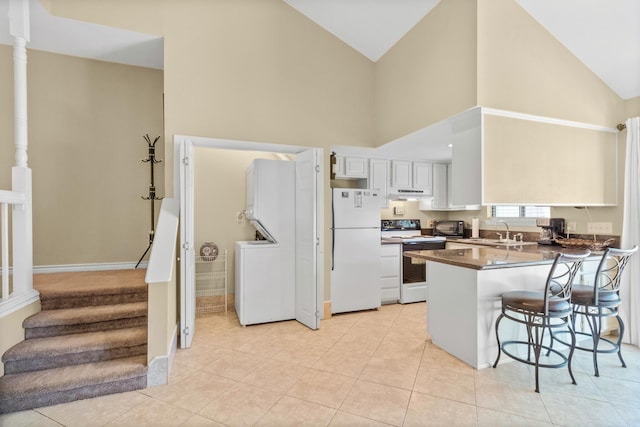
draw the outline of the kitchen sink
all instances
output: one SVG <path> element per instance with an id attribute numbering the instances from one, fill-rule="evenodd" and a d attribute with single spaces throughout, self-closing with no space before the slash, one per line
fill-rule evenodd
<path id="1" fill-rule="evenodd" d="M 465 238 L 456 240 L 456 242 L 461 243 L 465 243 L 481 245 L 493 246 L 498 245 L 510 247 L 514 246 L 529 245 L 534 245 L 538 243 L 536 242 L 517 241 L 510 239 L 498 239 L 476 238 Z"/>

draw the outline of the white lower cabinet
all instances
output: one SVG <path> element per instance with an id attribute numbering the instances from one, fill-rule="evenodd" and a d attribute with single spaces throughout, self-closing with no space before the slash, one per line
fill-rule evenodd
<path id="1" fill-rule="evenodd" d="M 402 278 L 402 244 L 381 244 L 381 267 L 380 271 L 381 303 L 394 303 L 398 301 L 400 297 L 400 289 Z"/>

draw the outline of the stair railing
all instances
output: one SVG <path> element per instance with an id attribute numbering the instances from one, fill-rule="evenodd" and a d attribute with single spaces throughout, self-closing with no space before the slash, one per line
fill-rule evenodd
<path id="1" fill-rule="evenodd" d="M 9 239 L 9 206 L 17 205 L 18 206 L 22 205 L 24 201 L 24 195 L 16 192 L 0 190 L 0 267 L 2 284 L 0 298 L 3 302 L 8 300 L 12 293 L 12 287 L 10 287 L 10 276 L 9 253 L 10 248 Z"/>
<path id="2" fill-rule="evenodd" d="M 15 165 L 12 169 L 12 191 L 0 190 L 0 209 L 2 216 L 0 222 L 1 244 L 2 295 L 0 301 L 0 318 L 24 307 L 38 300 L 39 294 L 33 287 L 33 247 L 32 224 L 32 175 L 27 163 L 28 138 L 27 133 L 27 56 L 26 45 L 29 40 L 29 0 L 10 0 L 9 5 L 9 31 L 13 39 L 14 85 L 14 109 Z M 11 219 L 12 239 L 9 245 L 9 206 L 11 206 Z M 13 265 L 9 269 L 9 247 L 11 247 Z"/>

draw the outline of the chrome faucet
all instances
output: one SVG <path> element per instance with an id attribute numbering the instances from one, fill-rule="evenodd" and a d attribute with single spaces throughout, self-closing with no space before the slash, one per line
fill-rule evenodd
<path id="1" fill-rule="evenodd" d="M 506 240 L 510 240 L 510 232 L 508 224 L 503 220 L 501 220 L 497 222 L 504 224 L 506 228 Z"/>

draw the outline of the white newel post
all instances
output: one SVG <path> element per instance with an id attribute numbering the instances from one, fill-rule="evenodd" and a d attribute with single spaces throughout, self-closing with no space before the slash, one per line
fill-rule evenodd
<path id="1" fill-rule="evenodd" d="M 38 298 L 38 293 L 33 288 L 33 248 L 32 225 L 32 175 L 27 163 L 28 132 L 27 119 L 27 56 L 26 45 L 30 38 L 29 17 L 29 0 L 10 0 L 9 16 L 10 22 L 10 33 L 14 40 L 14 67 L 15 165 L 12 169 L 12 191 L 24 194 L 24 203 L 13 205 L 12 215 L 13 247 L 13 296 L 24 305 Z"/>

